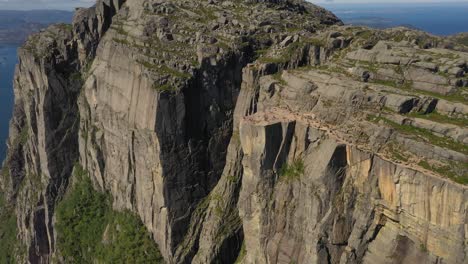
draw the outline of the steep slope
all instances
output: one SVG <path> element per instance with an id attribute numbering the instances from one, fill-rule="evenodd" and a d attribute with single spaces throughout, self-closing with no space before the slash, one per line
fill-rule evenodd
<path id="1" fill-rule="evenodd" d="M 45 263 L 50 261 L 51 255 L 55 250 L 54 213 L 56 203 L 66 191 L 73 166 L 79 157 L 78 145 L 79 114 L 77 101 L 82 85 L 80 54 L 85 49 L 89 51 L 94 47 L 82 47 L 81 42 L 76 39 L 70 25 L 53 25 L 43 32 L 33 35 L 19 51 L 19 59 L 14 82 L 15 100 L 14 115 L 10 127 L 10 135 L 8 143 L 8 156 L 3 165 L 1 186 L 8 202 L 14 205 L 17 218 L 18 230 L 17 238 L 22 242 L 16 258 L 17 262 Z M 97 43 L 99 37 L 109 25 L 112 14 L 111 9 L 117 10 L 104 2 L 99 2 L 96 7 L 87 11 L 91 17 L 87 28 L 93 35 L 82 32 Z"/>
<path id="2" fill-rule="evenodd" d="M 110 29 L 100 43 L 87 80 L 83 88 L 84 95 L 80 104 L 81 123 L 80 142 L 81 161 L 95 182 L 103 189 L 111 191 L 115 208 L 127 209 L 137 212 L 154 237 L 167 260 L 174 259 L 178 262 L 189 262 L 197 250 L 201 229 L 191 231 L 187 234 L 192 216 L 199 206 L 206 206 L 209 201 L 202 202 L 212 190 L 219 180 L 226 162 L 226 153 L 232 131 L 232 115 L 242 80 L 242 69 L 248 63 L 254 60 L 255 50 L 263 49 L 281 39 L 280 32 L 286 27 L 294 27 L 280 23 L 282 17 L 294 23 L 305 22 L 310 34 L 327 23 L 338 22 L 332 15 L 311 5 L 288 2 L 272 3 L 257 3 L 246 1 L 229 2 L 157 1 L 133 1 L 127 3 L 115 18 Z M 241 244 L 241 229 L 234 208 L 230 220 L 237 222 L 208 247 L 206 261 L 221 259 L 226 262 L 234 261 Z M 212 232 L 221 233 L 216 227 Z M 193 223 L 202 220 L 192 218 Z"/>
<path id="3" fill-rule="evenodd" d="M 240 139 L 244 153 L 243 163 L 244 171 L 238 206 L 245 236 L 245 263 L 463 263 L 467 259 L 466 233 L 467 213 L 466 208 L 467 190 L 465 186 L 468 180 L 466 89 L 465 78 L 467 54 L 440 48 L 428 48 L 427 45 L 440 46 L 440 40 L 420 33 L 403 29 L 372 31 L 363 28 L 339 27 L 317 35 L 317 41 L 326 47 L 341 47 L 325 64 L 281 71 L 273 75 L 260 76 L 247 87 L 258 90 L 256 112 L 239 121 Z M 260 60 L 249 67 L 248 76 L 268 67 Z M 421 38 L 420 43 L 405 41 L 416 37 Z"/>
<path id="4" fill-rule="evenodd" d="M 95 189 L 109 194 L 114 210 L 135 213 L 151 235 L 167 263 L 290 263 L 464 263 L 468 258 L 466 231 L 467 215 L 467 119 L 468 55 L 465 46 L 419 32 L 401 28 L 381 31 L 345 26 L 331 13 L 303 1 L 215 1 L 151 0 L 117 1 L 103 0 L 91 9 L 78 9 L 72 26 L 58 25 L 32 37 L 21 51 L 15 83 L 15 114 L 11 126 L 8 158 L 4 164 L 1 186 L 9 206 L 15 208 L 21 245 L 17 246 L 15 258 L 32 263 L 75 261 L 56 240 L 71 231 L 62 224 L 64 213 L 56 213 L 55 207 L 72 206 L 73 188 L 85 180 L 75 175 L 87 175 Z M 110 240 L 100 225 L 91 240 L 104 245 Z"/>

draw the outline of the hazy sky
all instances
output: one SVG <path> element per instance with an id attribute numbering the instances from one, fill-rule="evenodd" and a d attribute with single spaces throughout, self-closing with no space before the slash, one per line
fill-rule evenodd
<path id="1" fill-rule="evenodd" d="M 91 6 L 97 0 L 0 0 L 0 9 L 28 10 L 29 9 L 60 9 L 71 10 L 75 7 Z M 397 3 L 420 2 L 442 2 L 440 3 L 449 2 L 468 2 L 468 0 L 308 0 L 311 2 L 319 4 L 328 3 L 371 3 L 389 3 L 393 2 Z"/>
<path id="2" fill-rule="evenodd" d="M 72 10 L 76 7 L 87 7 L 93 5 L 97 0 L 0 0 L 0 9 L 19 10 L 42 9 L 53 9 Z"/>

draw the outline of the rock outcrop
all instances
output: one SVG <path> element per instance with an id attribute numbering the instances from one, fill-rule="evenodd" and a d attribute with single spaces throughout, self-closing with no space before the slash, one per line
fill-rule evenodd
<path id="1" fill-rule="evenodd" d="M 55 250 L 54 217 L 54 210 L 57 202 L 67 189 L 69 179 L 74 165 L 79 159 L 78 134 L 80 123 L 78 104 L 78 99 L 83 84 L 82 65 L 79 54 L 84 48 L 92 55 L 92 46 L 83 48 L 71 25 L 60 24 L 52 26 L 40 33 L 31 36 L 23 47 L 19 51 L 19 60 L 14 81 L 15 101 L 13 118 L 10 124 L 10 134 L 8 144 L 8 156 L 3 165 L 1 186 L 7 200 L 14 204 L 18 223 L 18 237 L 22 245 L 18 251 L 16 261 L 20 263 L 49 263 Z M 110 24 L 112 7 L 105 1 L 100 1 L 95 8 L 88 10 L 89 24 L 98 28 L 103 35 L 104 31 L 102 24 Z M 85 30 L 80 29 L 77 23 L 75 29 L 98 42 L 98 36 L 91 37 Z"/>
<path id="2" fill-rule="evenodd" d="M 401 28 L 378 31 L 365 28 L 345 26 L 330 12 L 303 1 L 225 1 L 99 0 L 94 8 L 77 10 L 73 25 L 56 25 L 32 37 L 21 50 L 15 82 L 15 114 L 11 123 L 8 158 L 2 171 L 1 189 L 16 212 L 20 244 L 17 255 L 18 262 L 45 263 L 60 260 L 61 249 L 57 246 L 54 209 L 67 191 L 74 164 L 79 163 L 88 173 L 95 188 L 111 196 L 114 209 L 134 212 L 152 235 L 167 263 L 268 263 L 465 263 L 468 259 L 466 230 L 467 220 L 468 139 L 467 120 L 468 54 L 464 45 L 417 31 Z"/>

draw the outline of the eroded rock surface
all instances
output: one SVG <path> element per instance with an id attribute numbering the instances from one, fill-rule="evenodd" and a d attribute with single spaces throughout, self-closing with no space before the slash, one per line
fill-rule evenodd
<path id="1" fill-rule="evenodd" d="M 134 211 L 151 233 L 167 263 L 268 263 L 465 263 L 468 259 L 466 228 L 467 221 L 468 107 L 468 55 L 464 46 L 458 42 L 403 28 L 379 31 L 366 28 L 345 26 L 331 13 L 306 2 L 293 0 L 275 1 L 171 1 L 151 0 L 113 1 L 103 0 L 91 9 L 78 9 L 72 26 L 58 25 L 32 37 L 22 50 L 15 81 L 15 114 L 11 124 L 8 159 L 4 164 L 1 186 L 17 213 L 20 240 L 27 251 L 17 253 L 22 262 L 47 263 L 61 258 L 55 244 L 54 207 L 67 190 L 73 164 L 77 161 L 87 170 L 96 189 L 111 194 L 114 209 Z"/>

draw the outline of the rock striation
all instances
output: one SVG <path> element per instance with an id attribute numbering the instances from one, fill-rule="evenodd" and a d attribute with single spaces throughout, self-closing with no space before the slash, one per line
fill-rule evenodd
<path id="1" fill-rule="evenodd" d="M 333 14 L 308 2 L 292 0 L 187 1 L 183 0 L 99 0 L 94 7 L 77 11 L 72 25 L 56 25 L 31 37 L 21 50 L 15 80 L 15 114 L 10 126 L 9 153 L 3 167 L 0 186 L 17 217 L 19 245 L 15 256 L 20 263 L 48 263 L 61 261 L 61 250 L 57 243 L 55 208 L 70 188 L 73 167 L 77 163 L 87 171 L 96 190 L 109 193 L 115 210 L 135 212 L 151 234 L 167 263 L 462 263 L 468 260 L 467 220 L 468 144 L 468 54 L 463 43 L 404 28 L 395 28 L 382 31 L 343 25 Z"/>

